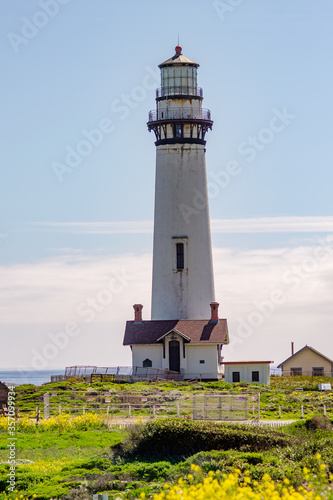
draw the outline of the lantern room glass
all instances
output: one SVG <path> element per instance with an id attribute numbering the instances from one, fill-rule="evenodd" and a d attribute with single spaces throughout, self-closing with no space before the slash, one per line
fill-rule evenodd
<path id="1" fill-rule="evenodd" d="M 162 88 L 166 90 L 167 88 L 170 93 L 184 93 L 187 88 L 189 93 L 193 93 L 193 91 L 197 86 L 197 68 L 193 66 L 185 65 L 175 65 L 173 66 L 166 66 L 161 69 L 161 78 Z"/>

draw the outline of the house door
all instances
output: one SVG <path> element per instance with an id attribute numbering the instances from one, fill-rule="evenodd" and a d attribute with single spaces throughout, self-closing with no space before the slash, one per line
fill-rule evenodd
<path id="1" fill-rule="evenodd" d="M 170 341 L 169 344 L 169 369 L 173 371 L 180 372 L 180 345 L 179 341 Z"/>

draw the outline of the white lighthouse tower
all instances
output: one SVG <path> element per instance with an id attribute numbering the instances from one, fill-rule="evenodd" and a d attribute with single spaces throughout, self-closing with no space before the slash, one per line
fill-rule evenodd
<path id="1" fill-rule="evenodd" d="M 212 126 L 210 111 L 202 108 L 203 92 L 197 85 L 197 72 L 198 64 L 183 56 L 181 46 L 176 46 L 176 55 L 160 64 L 162 86 L 157 90 L 156 109 L 149 113 L 148 129 L 155 132 L 156 140 L 156 173 L 153 262 L 152 317 L 150 321 L 143 318 L 143 304 L 134 304 L 134 320 L 127 321 L 123 344 L 131 347 L 134 376 L 194 379 L 220 379 L 222 375 L 222 346 L 229 343 L 227 320 L 219 317 L 219 304 L 215 302 L 205 159 L 205 134 Z"/>
<path id="2" fill-rule="evenodd" d="M 148 128 L 156 133 L 156 171 L 152 301 L 152 320 L 181 319 L 203 319 L 208 317 L 210 313 L 209 303 L 215 300 L 213 274 L 207 186 L 205 158 L 205 134 L 212 126 L 210 110 L 202 108 L 203 92 L 197 85 L 197 69 L 199 65 L 182 55 L 182 48 L 177 45 L 175 55 L 159 65 L 161 72 L 161 88 L 157 89 L 156 110 L 149 112 Z"/>

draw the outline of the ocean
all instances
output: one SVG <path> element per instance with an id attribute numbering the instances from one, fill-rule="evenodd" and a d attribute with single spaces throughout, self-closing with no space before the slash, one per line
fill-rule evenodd
<path id="1" fill-rule="evenodd" d="M 41 385 L 51 381 L 51 375 L 64 375 L 65 371 L 65 368 L 61 369 L 47 370 L 13 370 L 0 370 L 0 382 L 3 382 L 7 384 L 19 385 L 26 384 Z M 271 374 L 281 375 L 281 370 L 274 365 L 271 365 Z"/>
<path id="2" fill-rule="evenodd" d="M 17 385 L 26 384 L 41 385 L 51 381 L 51 375 L 60 375 L 65 373 L 65 368 L 61 369 L 47 370 L 21 370 L 17 369 L 7 370 L 0 370 L 0 381 L 9 384 Z"/>

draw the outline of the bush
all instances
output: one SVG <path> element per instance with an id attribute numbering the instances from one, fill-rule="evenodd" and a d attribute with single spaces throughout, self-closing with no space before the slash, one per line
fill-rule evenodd
<path id="1" fill-rule="evenodd" d="M 136 456 L 149 458 L 158 457 L 176 457 L 189 456 L 200 451 L 236 449 L 242 451 L 250 451 L 255 452 L 269 449 L 277 446 L 284 447 L 289 445 L 291 438 L 282 433 L 266 428 L 236 424 L 191 421 L 186 419 L 169 418 L 150 422 L 143 426 L 138 427 L 132 431 L 128 440 L 124 447 L 125 454 L 129 456 Z"/>
<path id="2" fill-rule="evenodd" d="M 323 430 L 332 431 L 333 427 L 330 419 L 324 416 L 315 416 L 310 419 L 306 420 L 305 425 L 308 430 L 316 431 L 317 430 Z"/>
<path id="3" fill-rule="evenodd" d="M 127 481 L 132 480 L 159 481 L 167 478 L 171 474 L 172 468 L 171 463 L 164 461 L 160 462 L 149 463 L 141 462 L 129 462 L 118 468 L 117 466 L 118 472 L 115 467 L 111 469 L 116 479 L 127 480 Z"/>

